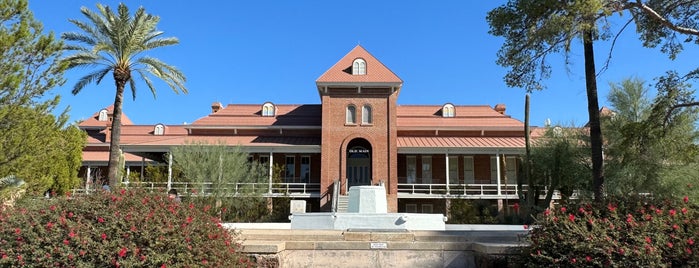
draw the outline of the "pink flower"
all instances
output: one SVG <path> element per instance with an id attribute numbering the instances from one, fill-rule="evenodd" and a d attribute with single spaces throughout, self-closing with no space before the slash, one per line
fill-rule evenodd
<path id="1" fill-rule="evenodd" d="M 570 221 L 575 221 L 575 215 L 571 214 L 569 214 L 569 217 L 568 217 Z"/>
<path id="2" fill-rule="evenodd" d="M 585 209 L 582 207 L 579 208 L 579 213 L 584 214 L 586 213 Z"/>
<path id="3" fill-rule="evenodd" d="M 101 236 L 102 239 L 105 240 L 107 239 L 107 235 L 104 233 L 102 233 Z"/>
<path id="4" fill-rule="evenodd" d="M 672 242 L 668 242 L 667 245 L 669 248 L 673 248 L 673 243 Z"/>
<path id="5" fill-rule="evenodd" d="M 188 223 L 191 223 L 193 219 L 191 216 L 189 216 L 186 218 L 186 222 Z"/>
<path id="6" fill-rule="evenodd" d="M 560 210 L 562 213 L 565 213 L 567 209 L 565 208 L 567 207 L 561 207 Z"/>
<path id="7" fill-rule="evenodd" d="M 525 224 L 524 226 L 523 224 L 523 228 L 526 230 L 529 229 L 529 226 Z"/>
<path id="8" fill-rule="evenodd" d="M 676 214 L 676 210 L 675 209 L 671 209 L 669 212 L 670 216 L 675 216 Z"/>
<path id="9" fill-rule="evenodd" d="M 548 209 L 547 208 L 544 212 L 544 216 L 549 216 L 550 214 L 550 210 Z"/>
<path id="10" fill-rule="evenodd" d="M 50 208 L 51 211 L 55 211 L 56 208 L 55 205 L 51 205 Z"/>
<path id="11" fill-rule="evenodd" d="M 683 207 L 681 210 L 682 214 L 686 214 L 688 211 L 686 207 Z"/>
<path id="12" fill-rule="evenodd" d="M 75 233 L 71 230 L 69 234 L 67 235 L 71 238 L 73 238 L 75 235 Z"/>
<path id="13" fill-rule="evenodd" d="M 118 254 L 120 256 L 118 257 L 123 257 L 125 256 L 127 252 L 127 248 L 123 247 L 123 249 L 122 247 Z"/>
<path id="14" fill-rule="evenodd" d="M 589 256 L 585 256 L 587 257 L 585 258 L 587 262 L 589 262 L 593 259 Z"/>
<path id="15" fill-rule="evenodd" d="M 576 258 L 572 258 L 571 261 L 572 263 L 576 263 L 577 262 Z"/>
<path id="16" fill-rule="evenodd" d="M 126 191 L 124 190 L 126 189 L 121 189 L 120 192 L 121 195 L 124 195 Z"/>
<path id="17" fill-rule="evenodd" d="M 69 212 L 68 215 L 69 218 L 72 218 L 74 214 L 71 212 Z"/>
<path id="18" fill-rule="evenodd" d="M 687 242 L 689 245 L 693 245 L 694 244 L 694 240 L 691 238 L 690 237 L 687 241 Z"/>
<path id="19" fill-rule="evenodd" d="M 162 263 L 161 268 L 166 268 L 166 266 L 167 265 L 163 264 Z"/>
<path id="20" fill-rule="evenodd" d="M 684 196 L 683 201 L 685 202 L 683 203 L 688 203 L 689 199 L 688 196 Z"/>
<path id="21" fill-rule="evenodd" d="M 21 233 L 21 229 L 17 228 L 15 230 L 15 234 L 18 235 Z"/>
<path id="22" fill-rule="evenodd" d="M 652 241 L 650 237 L 645 237 L 646 244 L 647 243 L 651 243 Z"/>
<path id="23" fill-rule="evenodd" d="M 616 208 L 616 206 L 614 204 L 610 203 L 608 204 L 608 208 L 611 212 L 615 212 Z"/>
<path id="24" fill-rule="evenodd" d="M 99 217 L 98 220 L 99 223 L 103 223 L 105 220 L 101 217 Z"/>
<path id="25" fill-rule="evenodd" d="M 69 245 L 70 244 L 69 240 L 65 239 L 64 239 L 63 243 L 66 245 Z"/>
<path id="26" fill-rule="evenodd" d="M 676 230 L 680 227 L 676 224 L 675 224 L 671 227 L 675 230 Z"/>
<path id="27" fill-rule="evenodd" d="M 51 229 L 54 225 L 52 222 L 48 222 L 46 225 L 47 230 L 48 229 Z"/>
<path id="28" fill-rule="evenodd" d="M 690 248 L 686 248 L 685 250 L 687 254 L 692 254 L 692 250 Z"/>
<path id="29" fill-rule="evenodd" d="M 190 210 L 191 209 L 195 208 L 194 207 L 194 206 L 191 202 L 189 205 Z"/>

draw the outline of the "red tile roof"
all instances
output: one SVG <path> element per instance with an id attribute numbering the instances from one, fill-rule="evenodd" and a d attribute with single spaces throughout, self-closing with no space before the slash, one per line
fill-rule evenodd
<path id="1" fill-rule="evenodd" d="M 99 111 L 97 111 L 97 112 L 87 119 L 83 121 L 79 124 L 79 127 L 105 127 L 109 125 L 111 125 L 110 121 L 98 121 Z M 121 123 L 123 125 L 133 125 L 133 123 L 128 117 L 126 114 L 122 112 Z M 111 105 L 103 109 L 107 109 L 108 113 L 108 115 L 112 115 L 113 113 L 113 105 Z"/>
<path id="2" fill-rule="evenodd" d="M 397 127 L 402 129 L 421 128 L 443 128 L 473 130 L 483 130 L 487 129 L 496 130 L 523 130 L 523 123 L 504 114 L 499 113 L 489 106 L 455 106 L 455 116 L 448 118 L 442 117 L 441 110 L 442 106 L 402 105 L 397 107 Z"/>
<path id="3" fill-rule="evenodd" d="M 84 162 L 107 162 L 109 158 L 109 151 L 82 151 L 82 157 Z M 125 161 L 130 162 L 138 162 L 142 161 L 142 157 L 137 155 L 126 152 L 124 153 L 125 157 Z M 146 158 L 145 161 L 153 161 L 150 159 Z"/>
<path id="4" fill-rule="evenodd" d="M 190 136 L 168 137 L 159 136 L 163 139 L 125 142 L 123 145 L 181 145 L 194 142 L 204 142 L 210 144 L 224 143 L 230 145 L 257 146 L 290 146 L 313 145 L 320 146 L 321 142 L 320 137 L 283 137 L 247 136 Z"/>
<path id="5" fill-rule="evenodd" d="M 229 104 L 223 109 L 195 121 L 191 125 L 192 129 L 198 126 L 317 126 L 321 126 L 321 117 L 322 109 L 321 105 L 275 105 L 276 109 L 275 116 L 261 116 L 262 104 Z"/>
<path id="6" fill-rule="evenodd" d="M 316 80 L 316 83 L 344 83 L 367 82 L 390 83 L 402 83 L 402 80 L 372 55 L 361 46 L 359 44 Z M 354 75 L 347 71 L 352 69 L 352 65 L 355 59 L 362 58 L 366 63 L 366 75 Z"/>
<path id="7" fill-rule="evenodd" d="M 398 148 L 468 148 L 525 148 L 525 142 L 524 137 L 397 137 L 397 144 Z"/>

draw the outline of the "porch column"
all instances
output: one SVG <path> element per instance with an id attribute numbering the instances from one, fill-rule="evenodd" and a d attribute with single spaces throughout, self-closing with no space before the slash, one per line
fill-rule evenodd
<path id="1" fill-rule="evenodd" d="M 87 168 L 86 172 L 85 187 L 86 190 L 89 189 L 89 182 L 91 179 L 91 166 L 88 165 Z"/>
<path id="2" fill-rule="evenodd" d="M 168 155 L 168 173 L 167 190 L 169 191 L 172 187 L 172 167 L 173 157 L 171 152 L 169 152 Z"/>
<path id="3" fill-rule="evenodd" d="M 450 176 L 449 178 L 450 173 L 449 168 L 449 155 L 448 150 L 445 154 L 445 161 L 446 185 L 446 191 L 447 195 L 448 195 L 450 191 L 450 185 L 449 187 L 450 180 Z"/>
<path id="4" fill-rule="evenodd" d="M 497 150 L 496 155 L 496 167 L 497 193 L 499 195 L 501 195 L 501 177 L 500 158 L 500 154 L 499 150 Z"/>
<path id="5" fill-rule="evenodd" d="M 144 181 L 144 177 L 145 169 L 144 171 L 145 165 L 145 157 L 142 157 L 141 165 L 141 169 L 140 178 L 141 182 Z"/>
<path id="6" fill-rule="evenodd" d="M 125 165 L 126 173 L 126 180 L 124 180 L 128 183 L 130 182 L 129 180 L 130 170 L 128 165 Z M 143 176 L 142 172 L 141 175 L 142 176 Z"/>
<path id="7" fill-rule="evenodd" d="M 269 173 L 268 180 L 268 193 L 271 194 L 272 194 L 273 181 L 273 152 L 270 151 L 269 156 L 269 170 L 268 175 Z"/>

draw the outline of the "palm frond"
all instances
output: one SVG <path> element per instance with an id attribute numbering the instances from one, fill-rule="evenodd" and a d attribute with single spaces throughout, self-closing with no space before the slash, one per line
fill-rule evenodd
<path id="1" fill-rule="evenodd" d="M 91 46 L 97 44 L 98 40 L 90 36 L 84 34 L 73 32 L 65 32 L 67 33 L 62 33 L 61 37 L 65 40 L 69 41 L 73 41 L 77 42 L 84 43 Z"/>
<path id="2" fill-rule="evenodd" d="M 82 21 L 71 19 L 68 21 L 72 23 L 75 25 L 80 29 L 86 33 L 86 34 L 95 39 L 101 39 L 103 36 L 101 32 L 96 28 L 94 24 L 90 24 Z"/>
<path id="3" fill-rule="evenodd" d="M 138 59 L 138 63 L 144 64 L 147 68 L 146 70 L 155 76 L 161 79 L 165 82 L 178 94 L 181 90 L 184 94 L 188 92 L 184 84 L 186 78 L 183 73 L 176 68 L 161 61 L 155 58 L 145 56 Z"/>
<path id="4" fill-rule="evenodd" d="M 153 95 L 154 99 L 157 99 L 156 92 L 154 85 L 153 86 L 152 82 L 145 72 L 141 69 L 139 69 L 135 70 L 139 73 L 139 75 L 141 78 L 147 85 Z"/>
<path id="5" fill-rule="evenodd" d="M 144 44 L 143 43 L 144 50 L 147 50 L 161 47 L 179 44 L 179 40 L 175 37 L 171 37 L 167 38 L 160 38 L 152 40 L 150 40 Z"/>
<path id="6" fill-rule="evenodd" d="M 107 67 L 84 76 L 76 83 L 71 92 L 74 95 L 78 94 L 85 86 L 93 82 L 94 80 L 98 84 L 99 84 L 106 74 L 110 72 L 112 70 L 111 66 Z"/>
<path id="7" fill-rule="evenodd" d="M 75 54 L 68 56 L 62 59 L 62 62 L 67 62 L 67 68 L 70 69 L 76 67 L 88 65 L 95 65 L 100 64 L 100 62 L 103 58 L 96 54 L 85 52 L 80 52 Z"/>
<path id="8" fill-rule="evenodd" d="M 129 81 L 129 85 L 131 90 L 132 96 L 132 98 L 135 102 L 136 94 L 136 87 L 135 82 L 133 78 L 130 78 Z"/>

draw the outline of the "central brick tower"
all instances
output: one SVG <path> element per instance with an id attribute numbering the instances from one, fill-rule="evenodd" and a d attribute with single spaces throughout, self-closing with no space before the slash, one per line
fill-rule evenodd
<path id="1" fill-rule="evenodd" d="M 386 188 L 389 212 L 397 212 L 397 158 L 396 101 L 402 85 L 402 80 L 362 47 L 358 45 L 315 81 L 322 102 L 321 187 L 321 207 L 325 210 L 330 210 L 333 185 L 336 180 L 340 185 L 340 193 L 345 194 L 350 186 L 383 184 Z"/>

